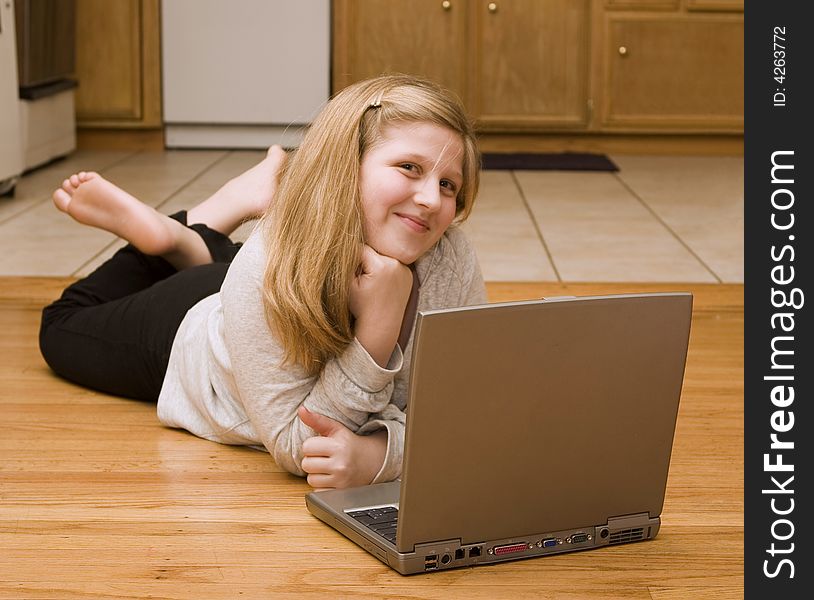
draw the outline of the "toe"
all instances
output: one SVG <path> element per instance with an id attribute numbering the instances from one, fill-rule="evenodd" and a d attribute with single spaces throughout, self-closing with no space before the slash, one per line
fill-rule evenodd
<path id="1" fill-rule="evenodd" d="M 267 157 L 273 157 L 280 158 L 286 156 L 286 153 L 282 146 L 277 144 L 270 146 L 267 152 Z"/>
<path id="2" fill-rule="evenodd" d="M 52 198 L 54 203 L 58 209 L 64 212 L 67 212 L 68 206 L 71 200 L 71 195 L 64 190 L 59 188 L 53 192 Z"/>
<path id="3" fill-rule="evenodd" d="M 80 179 L 78 175 L 79 174 L 75 174 L 70 176 L 69 180 L 71 184 L 72 184 L 74 188 L 78 187 L 81 183 Z"/>
<path id="4" fill-rule="evenodd" d="M 71 183 L 70 179 L 65 179 L 62 183 L 62 188 L 66 193 L 71 194 L 75 191 L 75 186 Z"/>

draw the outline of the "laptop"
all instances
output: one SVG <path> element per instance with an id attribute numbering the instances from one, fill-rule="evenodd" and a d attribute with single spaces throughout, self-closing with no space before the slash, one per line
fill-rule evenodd
<path id="1" fill-rule="evenodd" d="M 315 491 L 306 495 L 307 510 L 401 574 L 413 574 L 591 549 L 655 538 L 659 528 L 688 346 L 692 301 L 691 293 L 655 293 L 543 299 L 418 312 L 412 358 L 402 476 L 399 481 L 340 490 Z"/>

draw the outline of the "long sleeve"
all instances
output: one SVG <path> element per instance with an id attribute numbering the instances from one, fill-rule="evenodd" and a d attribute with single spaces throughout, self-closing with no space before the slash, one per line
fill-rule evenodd
<path id="1" fill-rule="evenodd" d="M 205 299 L 189 311 L 176 335 L 158 405 L 158 417 L 166 426 L 181 427 L 201 437 L 221 443 L 248 445 L 269 451 L 279 466 L 302 477 L 302 442 L 316 434 L 296 416 L 299 405 L 336 420 L 360 435 L 386 428 L 388 434 L 386 458 L 374 482 L 391 481 L 401 476 L 413 331 L 404 352 L 397 347 L 385 369 L 378 365 L 356 339 L 338 356 L 328 362 L 317 376 L 308 375 L 301 367 L 283 364 L 284 351 L 265 318 L 262 283 L 265 264 L 265 251 L 259 231 L 254 233 L 243 247 L 230 267 L 220 292 Z M 451 228 L 433 249 L 415 265 L 420 283 L 418 310 L 485 303 L 485 288 L 474 251 L 461 231 Z"/>
<path id="2" fill-rule="evenodd" d="M 246 413 L 262 443 L 273 456 L 278 465 L 293 473 L 301 475 L 302 443 L 316 434 L 297 417 L 297 408 L 302 404 L 310 410 L 336 420 L 356 433 L 369 419 L 371 414 L 380 413 L 390 404 L 394 377 L 402 369 L 403 357 L 399 348 L 394 352 L 386 368 L 378 366 L 355 338 L 339 356 L 328 361 L 318 376 L 310 376 L 299 366 L 283 364 L 283 350 L 265 319 L 261 287 L 263 265 L 259 263 L 257 249 L 249 247 L 245 262 L 232 265 L 221 292 L 223 308 L 223 336 L 237 391 Z"/>

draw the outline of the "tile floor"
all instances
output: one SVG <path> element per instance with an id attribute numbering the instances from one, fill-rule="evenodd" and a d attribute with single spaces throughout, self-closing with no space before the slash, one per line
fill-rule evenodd
<path id="1" fill-rule="evenodd" d="M 486 281 L 507 281 L 743 283 L 743 157 L 612 155 L 611 159 L 620 167 L 620 172 L 514 171 L 484 171 L 479 199 L 465 229 L 475 243 Z M 68 174 L 81 170 L 94 170 L 166 214 L 191 206 L 261 159 L 261 151 L 186 151 L 158 152 L 81 151 L 25 175 L 18 184 L 13 197 L 0 198 L 0 275 L 79 276 L 89 273 L 123 244 L 110 234 L 79 225 L 53 207 L 50 194 Z M 236 232 L 237 239 L 245 239 L 252 227 L 249 223 Z"/>

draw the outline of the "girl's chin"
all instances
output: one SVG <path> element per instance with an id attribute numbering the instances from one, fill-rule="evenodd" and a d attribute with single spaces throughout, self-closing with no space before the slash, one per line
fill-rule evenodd
<path id="1" fill-rule="evenodd" d="M 409 265 L 415 262 L 424 253 L 418 251 L 401 248 L 384 247 L 380 248 L 372 247 L 380 254 L 392 258 L 406 265 Z"/>
<path id="2" fill-rule="evenodd" d="M 380 254 L 393 258 L 406 265 L 414 263 L 430 249 L 433 247 L 438 240 L 434 239 L 430 240 L 428 236 L 400 235 L 394 235 L 391 231 L 389 236 L 384 236 L 378 240 L 368 240 L 367 243 Z M 383 243 L 375 243 L 380 240 Z"/>

